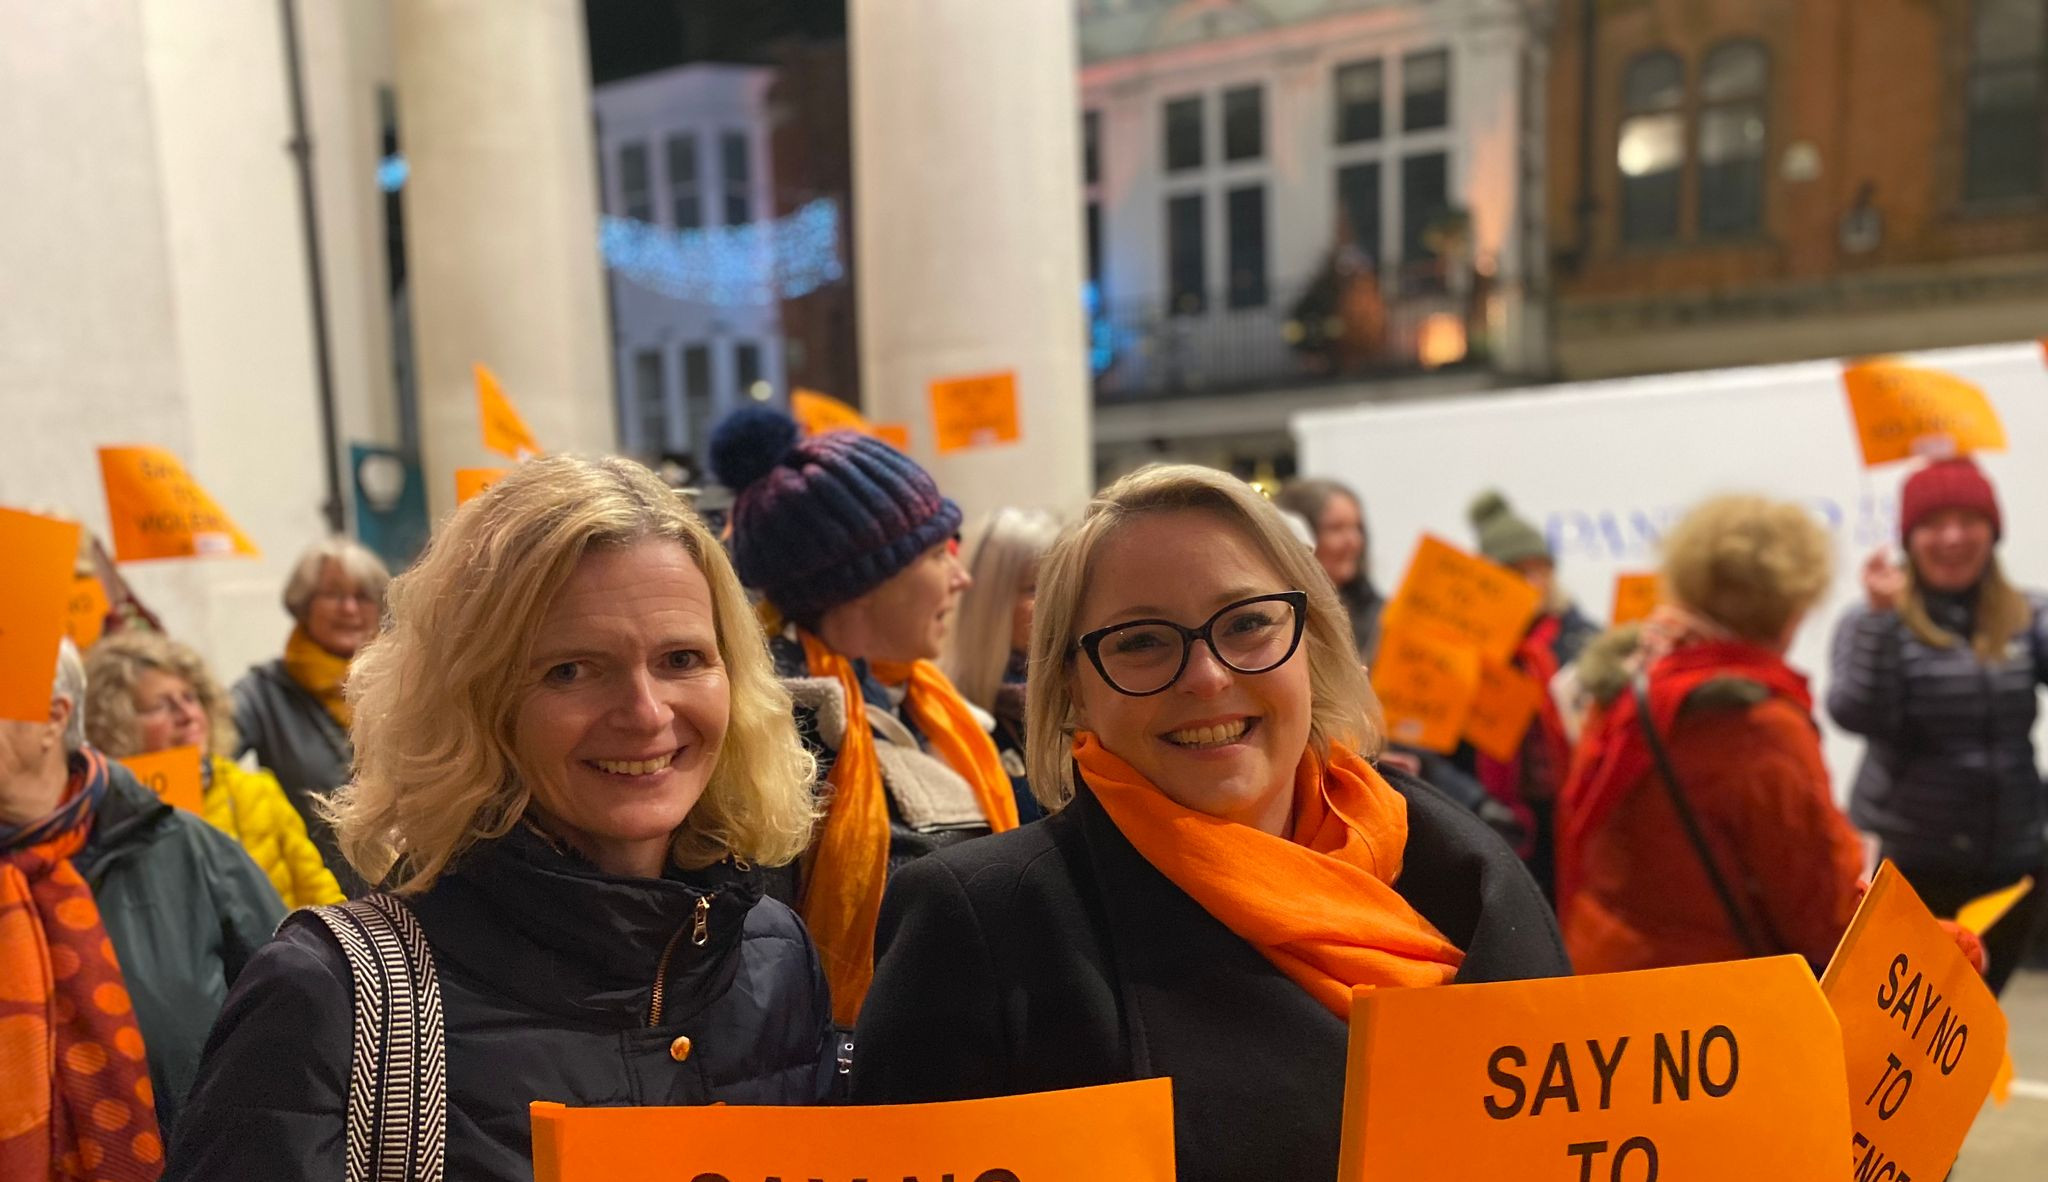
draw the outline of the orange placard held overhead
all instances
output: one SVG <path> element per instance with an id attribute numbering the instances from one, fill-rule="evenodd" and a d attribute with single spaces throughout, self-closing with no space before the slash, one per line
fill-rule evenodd
<path id="1" fill-rule="evenodd" d="M 1541 592 L 1515 572 L 1465 552 L 1434 536 L 1423 536 L 1397 592 L 1386 611 L 1391 616 L 1424 622 L 1450 633 L 1475 648 L 1482 657 L 1506 664 L 1540 606 Z"/>
<path id="2" fill-rule="evenodd" d="M 1481 664 L 1480 681 L 1464 726 L 1464 736 L 1481 753 L 1503 762 L 1514 760 L 1548 690 L 1544 685 L 1510 666 L 1488 661 Z"/>
<path id="3" fill-rule="evenodd" d="M 138 780 L 167 803 L 194 813 L 203 813 L 203 785 L 201 769 L 202 752 L 199 747 L 182 747 L 124 758 L 120 762 L 136 775 Z"/>
<path id="4" fill-rule="evenodd" d="M 510 469 L 498 468 L 462 468 L 455 471 L 456 501 L 458 507 L 466 503 L 508 473 Z"/>
<path id="5" fill-rule="evenodd" d="M 1370 669 L 1371 682 L 1385 713 L 1388 736 L 1398 743 L 1446 754 L 1455 751 L 1481 684 L 1481 660 L 1473 649 L 1428 627 L 1396 621 L 1387 623 L 1376 661 Z"/>
<path id="6" fill-rule="evenodd" d="M 542 453 L 542 448 L 505 393 L 494 373 L 481 363 L 475 363 L 473 370 L 479 405 L 482 439 L 487 448 L 516 461 L 523 460 Z"/>
<path id="7" fill-rule="evenodd" d="M 159 559 L 233 555 L 260 556 L 258 548 L 169 451 L 148 445 L 98 448 L 117 562 Z"/>
<path id="8" fill-rule="evenodd" d="M 822 434 L 837 430 L 851 430 L 866 434 L 873 434 L 873 427 L 856 408 L 841 400 L 808 388 L 796 388 L 790 394 L 790 412 L 805 436 Z"/>
<path id="9" fill-rule="evenodd" d="M 1982 451 L 2003 451 L 2007 445 L 2005 432 L 1995 410 L 1982 390 L 1953 375 L 1887 361 L 1854 363 L 1844 370 L 1844 384 L 1866 468 L 1916 457 L 1942 458 Z"/>
<path id="10" fill-rule="evenodd" d="M 1993 1088 L 2006 1053 L 2007 1021 L 1989 988 L 1890 861 L 1882 864 L 1820 983 L 1840 1023 L 1853 1132 L 1851 1154 L 1857 1177 L 1940 1179 L 1952 1165 L 1975 1118 Z"/>
<path id="11" fill-rule="evenodd" d="M 1661 578 L 1653 573 L 1624 573 L 1616 576 L 1611 619 L 1612 625 L 1617 627 L 1647 619 L 1662 601 Z"/>
<path id="12" fill-rule="evenodd" d="M 992 1182 L 1173 1182 L 1175 1173 L 1171 1081 L 1158 1078 L 1057 1092 L 921 1105 L 802 1107 L 731 1106 L 571 1108 L 541 1101 L 531 1105 L 535 1182 L 760 1182 L 764 1179 L 851 1179 Z"/>
<path id="13" fill-rule="evenodd" d="M 1339 1182 L 1409 1182 L 1414 1179 L 1665 1180 L 1722 1178 L 1847 1179 L 1842 1150 L 1850 1135 L 1838 1029 L 1802 957 L 1781 957 L 1618 974 L 1420 989 L 1360 989 L 1353 998 Z"/>
<path id="14" fill-rule="evenodd" d="M 0 719 L 39 722 L 48 721 L 60 643 L 63 637 L 80 527 L 75 523 L 0 508 L 0 554 L 6 555 L 5 576 L 0 578 Z"/>
<path id="15" fill-rule="evenodd" d="M 66 601 L 65 633 L 82 652 L 90 648 L 103 634 L 107 615 L 112 606 L 100 579 L 92 575 L 74 575 Z"/>
<path id="16" fill-rule="evenodd" d="M 944 454 L 968 449 L 1017 442 L 1020 431 L 1016 375 L 1013 370 L 932 381 L 929 389 L 938 452 Z"/>

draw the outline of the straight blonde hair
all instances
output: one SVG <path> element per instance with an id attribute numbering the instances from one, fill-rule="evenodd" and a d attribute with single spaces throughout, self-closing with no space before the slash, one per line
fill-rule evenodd
<path id="1" fill-rule="evenodd" d="M 526 461 L 455 513 L 416 564 L 391 584 L 386 629 L 353 660 L 346 690 L 354 709 L 355 775 L 325 806 L 346 858 L 365 878 L 402 894 L 424 892 L 468 846 L 506 833 L 529 807 L 530 787 L 517 759 L 511 724 L 529 684 L 526 668 L 540 621 L 586 551 L 662 538 L 684 547 L 710 585 L 719 650 L 732 696 L 728 726 L 709 783 L 671 842 L 674 863 L 695 869 L 731 855 L 764 865 L 784 864 L 803 852 L 816 817 L 811 787 L 816 765 L 794 730 L 790 699 L 775 677 L 765 641 L 727 556 L 699 518 L 649 470 L 626 459 L 553 456 Z"/>
<path id="2" fill-rule="evenodd" d="M 982 520 L 963 538 L 963 556 L 973 583 L 962 596 L 942 667 L 964 698 L 985 710 L 991 711 L 1013 652 L 1010 645 L 1016 598 L 1023 589 L 1034 584 L 1039 563 L 1058 533 L 1058 523 L 1049 513 L 1005 507 Z"/>
<path id="3" fill-rule="evenodd" d="M 2033 608 L 2027 598 L 2008 581 L 1994 552 L 1979 583 L 1971 647 L 1980 662 L 1990 664 L 2000 661 L 2011 641 L 2032 626 Z M 1926 607 L 1926 597 L 1918 575 L 1909 560 L 1906 567 L 1907 589 L 1900 607 L 1900 618 L 1919 640 L 1934 648 L 1951 649 L 1963 639 L 1934 622 Z"/>
<path id="4" fill-rule="evenodd" d="M 1098 493 L 1079 520 L 1065 528 L 1042 562 L 1030 652 L 1026 751 L 1032 792 L 1048 811 L 1057 811 L 1074 796 L 1071 748 L 1076 727 L 1072 677 L 1077 675 L 1078 616 L 1099 551 L 1115 544 L 1118 529 L 1132 520 L 1150 514 L 1195 511 L 1213 516 L 1217 529 L 1236 530 L 1250 541 L 1287 587 L 1309 595 L 1304 640 L 1311 690 L 1310 748 L 1326 758 L 1333 743 L 1345 743 L 1367 759 L 1376 759 L 1383 743 L 1383 715 L 1355 651 L 1348 615 L 1311 549 L 1301 544 L 1274 506 L 1249 485 L 1229 474 L 1195 465 L 1147 465 Z"/>

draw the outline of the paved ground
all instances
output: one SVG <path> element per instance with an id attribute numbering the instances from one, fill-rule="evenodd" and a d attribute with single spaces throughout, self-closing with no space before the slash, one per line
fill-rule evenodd
<path id="1" fill-rule="evenodd" d="M 1971 1133 L 1952 1176 L 1954 1182 L 2041 1182 L 2048 1177 L 2048 972 L 2033 971 L 2020 974 L 2009 985 L 2002 1001 L 2010 1027 L 2010 1043 L 2018 1077 L 2007 1107 L 1986 1106 Z"/>

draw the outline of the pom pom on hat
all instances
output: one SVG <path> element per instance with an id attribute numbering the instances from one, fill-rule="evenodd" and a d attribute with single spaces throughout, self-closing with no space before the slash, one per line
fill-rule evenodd
<path id="1" fill-rule="evenodd" d="M 1540 559 L 1549 561 L 1553 557 L 1544 535 L 1531 523 L 1515 515 L 1504 495 L 1496 490 L 1487 490 L 1475 499 L 1468 508 L 1468 517 L 1477 533 L 1480 552 L 1488 560 L 1504 566 Z"/>
<path id="2" fill-rule="evenodd" d="M 722 421 L 713 433 L 709 443 L 709 465 L 718 482 L 737 494 L 770 473 L 795 448 L 800 436 L 798 424 L 788 415 L 772 408 L 755 406 L 738 409 Z"/>
<path id="3" fill-rule="evenodd" d="M 1468 519 L 1475 528 L 1483 528 L 1488 521 L 1511 510 L 1505 496 L 1497 490 L 1487 490 L 1472 501 L 1468 509 Z"/>

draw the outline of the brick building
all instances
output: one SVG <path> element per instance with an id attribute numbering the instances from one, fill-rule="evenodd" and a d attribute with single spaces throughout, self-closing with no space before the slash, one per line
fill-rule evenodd
<path id="1" fill-rule="evenodd" d="M 1558 0 L 1552 32 L 1547 203 L 1552 264 L 1555 363 L 1564 377 L 1593 377 L 2017 339 L 2048 332 L 2048 0 Z"/>

